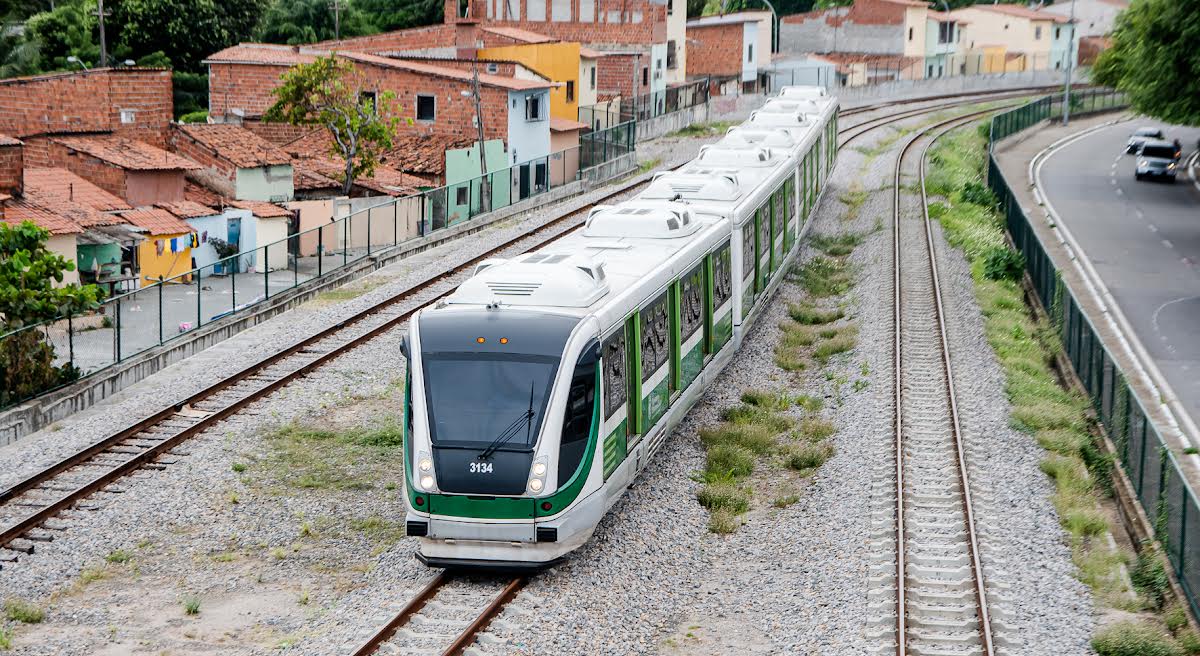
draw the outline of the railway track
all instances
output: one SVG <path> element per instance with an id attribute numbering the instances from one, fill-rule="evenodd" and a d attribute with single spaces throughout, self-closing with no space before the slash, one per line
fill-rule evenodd
<path id="1" fill-rule="evenodd" d="M 607 196 L 523 234 L 461 264 L 435 274 L 394 295 L 229 376 L 0 491 L 0 567 L 17 559 L 21 553 L 32 554 L 39 542 L 51 541 L 66 526 L 54 519 L 69 510 L 90 508 L 86 499 L 100 492 L 121 492 L 114 483 L 141 469 L 161 469 L 175 462 L 174 449 L 232 415 L 367 342 L 401 325 L 416 309 L 451 292 L 480 260 L 526 251 L 551 242 L 581 225 L 590 207 L 639 190 L 639 184 Z M 867 129 L 861 124 L 846 128 L 855 131 L 842 144 L 888 123 L 965 104 L 955 103 L 912 110 L 870 121 Z"/>
<path id="2" fill-rule="evenodd" d="M 440 572 L 400 609 L 390 621 L 354 652 L 352 656 L 367 656 L 378 654 L 459 656 L 469 648 L 524 586 L 527 580 L 522 576 L 506 579 L 475 579 Z"/>
<path id="3" fill-rule="evenodd" d="M 877 486 L 876 545 L 894 544 L 894 551 L 878 548 L 874 570 L 878 637 L 885 639 L 878 653 L 957 656 L 1007 656 L 1012 643 L 1003 632 L 1004 603 L 986 577 L 996 566 L 985 567 L 976 527 L 975 507 L 977 499 L 971 488 L 966 446 L 963 439 L 935 249 L 925 190 L 925 160 L 928 149 L 941 135 L 978 117 L 998 110 L 990 109 L 948 119 L 922 129 L 903 145 L 894 168 L 893 238 L 894 314 L 894 459 Z M 902 177 L 917 181 L 920 194 L 904 196 Z"/>

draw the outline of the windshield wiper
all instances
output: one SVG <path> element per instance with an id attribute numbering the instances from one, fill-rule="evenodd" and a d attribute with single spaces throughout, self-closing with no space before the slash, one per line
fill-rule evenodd
<path id="1" fill-rule="evenodd" d="M 528 409 L 501 432 L 486 449 L 480 452 L 480 459 L 487 459 L 501 446 L 506 443 L 519 433 L 523 426 L 526 432 L 526 440 L 528 444 L 532 424 L 532 420 L 535 415 L 533 408 L 534 392 L 534 381 L 531 381 L 530 397 Z"/>

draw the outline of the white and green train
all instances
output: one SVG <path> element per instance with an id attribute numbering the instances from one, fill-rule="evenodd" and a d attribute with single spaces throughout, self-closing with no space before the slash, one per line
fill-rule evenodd
<path id="1" fill-rule="evenodd" d="M 554 563 L 583 544 L 686 413 L 731 358 L 791 264 L 836 156 L 836 101 L 813 89 L 789 88 L 681 169 L 658 175 L 634 201 L 594 208 L 582 229 L 542 249 L 508 260 L 487 260 L 447 299 L 414 315 L 403 346 L 407 359 L 405 458 L 408 533 L 420 537 L 419 558 L 431 566 L 506 569 L 540 568 Z"/>

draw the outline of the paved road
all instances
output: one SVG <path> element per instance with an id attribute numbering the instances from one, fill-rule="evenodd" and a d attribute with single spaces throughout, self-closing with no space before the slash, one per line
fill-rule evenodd
<path id="1" fill-rule="evenodd" d="M 1125 140 L 1136 126 L 1157 124 L 1137 119 L 1099 130 L 1062 149 L 1046 161 L 1041 174 L 1042 189 L 1064 223 L 1078 241 L 1154 361 L 1194 420 L 1200 423 L 1200 193 L 1184 175 L 1174 184 L 1135 181 L 1135 155 L 1124 155 Z M 1185 146 L 1185 160 L 1200 137 L 1200 129 L 1167 127 L 1168 139 L 1179 138 Z"/>

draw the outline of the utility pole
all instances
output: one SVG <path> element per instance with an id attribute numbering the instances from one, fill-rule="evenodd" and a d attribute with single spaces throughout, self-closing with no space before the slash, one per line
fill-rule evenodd
<path id="1" fill-rule="evenodd" d="M 1070 102 L 1071 79 L 1073 71 L 1074 55 L 1074 46 L 1076 37 L 1075 30 L 1075 0 L 1072 0 L 1071 5 L 1070 16 L 1068 25 L 1070 30 L 1069 35 L 1067 69 L 1064 96 L 1063 119 L 1064 126 L 1069 125 Z"/>
<path id="2" fill-rule="evenodd" d="M 98 0 L 98 9 L 97 13 L 98 19 L 99 37 L 100 57 L 99 66 L 104 68 L 107 64 L 107 55 L 106 38 L 104 0 Z"/>
<path id="3" fill-rule="evenodd" d="M 473 92 L 475 108 L 481 170 L 481 209 L 485 212 L 490 210 L 490 183 L 487 170 L 480 90 L 478 71 L 478 52 L 472 61 L 472 74 Z"/>

